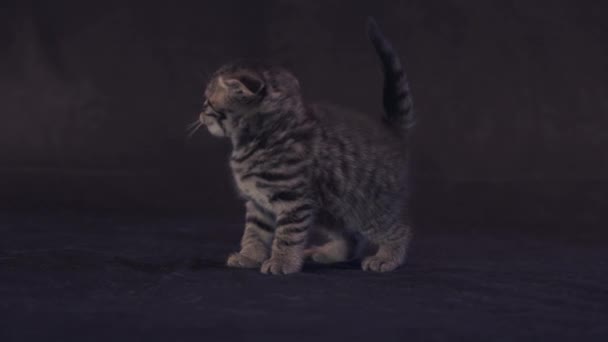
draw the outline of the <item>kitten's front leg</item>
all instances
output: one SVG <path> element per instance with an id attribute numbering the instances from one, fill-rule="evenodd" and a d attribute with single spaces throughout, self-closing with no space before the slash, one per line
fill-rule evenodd
<path id="1" fill-rule="evenodd" d="M 274 228 L 274 221 L 271 217 L 249 200 L 246 204 L 246 220 L 245 229 L 241 241 L 241 248 L 240 252 L 231 254 L 227 261 L 227 265 L 231 267 L 248 268 L 257 268 L 266 260 L 270 257 L 270 252 Z"/>
<path id="2" fill-rule="evenodd" d="M 313 225 L 314 215 L 313 206 L 306 200 L 294 198 L 296 196 L 291 193 L 278 193 L 275 197 L 285 196 L 284 200 L 279 206 L 277 217 L 275 234 L 272 246 L 271 258 L 262 263 L 261 272 L 267 274 L 288 274 L 301 271 L 304 261 L 304 248 L 308 238 L 309 228 Z"/>

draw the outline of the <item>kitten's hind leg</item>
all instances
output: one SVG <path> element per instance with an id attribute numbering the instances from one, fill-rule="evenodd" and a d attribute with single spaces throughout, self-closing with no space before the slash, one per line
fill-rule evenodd
<path id="1" fill-rule="evenodd" d="M 309 247 L 305 252 L 305 256 L 318 263 L 325 264 L 344 262 L 352 260 L 360 256 L 363 244 L 363 242 L 345 232 L 341 232 L 324 229 L 324 233 L 327 241 L 325 243 L 318 245 Z"/>
<path id="2" fill-rule="evenodd" d="M 411 239 L 411 227 L 405 224 L 399 223 L 391 227 L 380 236 L 375 236 L 373 240 L 377 244 L 378 249 L 375 255 L 367 257 L 362 261 L 362 269 L 366 271 L 381 272 L 388 272 L 395 269 L 404 263 L 410 239 Z"/>
<path id="3" fill-rule="evenodd" d="M 333 239 L 329 241 L 324 244 L 317 246 L 312 246 L 304 252 L 306 257 L 308 257 L 317 263 L 328 264 L 334 263 L 343 262 L 347 261 L 350 249 L 349 243 L 346 239 L 339 237 L 340 238 Z"/>

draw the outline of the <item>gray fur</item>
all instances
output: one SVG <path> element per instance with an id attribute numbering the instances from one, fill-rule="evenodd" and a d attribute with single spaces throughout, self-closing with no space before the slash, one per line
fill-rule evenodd
<path id="1" fill-rule="evenodd" d="M 317 262 L 330 263 L 362 258 L 362 269 L 383 272 L 393 270 L 404 262 L 411 233 L 407 215 L 407 133 L 413 121 L 412 101 L 406 79 L 397 56 L 374 22 L 370 20 L 368 33 L 383 63 L 385 76 L 384 97 L 385 121 L 336 107 L 320 105 L 307 105 L 302 98 L 298 81 L 289 71 L 280 68 L 240 63 L 226 65 L 215 73 L 205 92 L 206 101 L 199 120 L 215 135 L 231 138 L 233 148 L 230 164 L 237 187 L 246 204 L 246 222 L 240 251 L 229 256 L 227 263 L 231 267 L 260 268 L 263 273 L 286 274 L 300 271 L 306 256 Z M 323 236 L 324 244 L 311 246 L 312 233 Z"/>

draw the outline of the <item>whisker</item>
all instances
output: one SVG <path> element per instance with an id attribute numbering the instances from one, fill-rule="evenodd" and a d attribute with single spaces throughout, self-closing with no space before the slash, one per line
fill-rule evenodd
<path id="1" fill-rule="evenodd" d="M 188 138 L 192 138 L 194 134 L 198 131 L 203 124 L 201 123 L 203 122 L 198 122 L 198 124 L 193 127 L 188 135 Z"/>
<path id="2" fill-rule="evenodd" d="M 189 131 L 200 124 L 200 120 L 197 120 L 187 125 L 186 130 Z"/>
<path id="3" fill-rule="evenodd" d="M 197 127 L 200 123 L 200 121 L 196 121 L 198 122 L 194 122 L 188 125 L 186 129 L 188 132 L 192 130 Z"/>

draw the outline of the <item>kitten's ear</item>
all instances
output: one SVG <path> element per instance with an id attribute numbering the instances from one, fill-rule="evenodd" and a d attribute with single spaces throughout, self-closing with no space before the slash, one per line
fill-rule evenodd
<path id="1" fill-rule="evenodd" d="M 238 75 L 240 76 L 222 78 L 221 76 L 220 81 L 227 89 L 240 93 L 239 92 L 246 96 L 255 96 L 259 94 L 264 87 L 263 81 L 256 77 L 249 75 Z"/>

